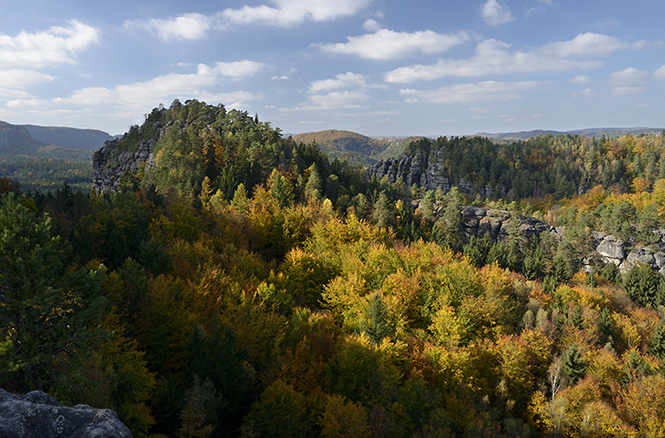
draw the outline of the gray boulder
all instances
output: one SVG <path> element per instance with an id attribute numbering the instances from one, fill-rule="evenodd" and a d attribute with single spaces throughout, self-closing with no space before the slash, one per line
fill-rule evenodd
<path id="1" fill-rule="evenodd" d="M 132 438 L 131 432 L 119 419 L 116 413 L 107 409 L 97 409 L 84 404 L 71 407 L 62 406 L 52 397 L 40 391 L 33 391 L 27 394 L 21 395 L 12 394 L 0 388 L 0 437 L 7 438 L 52 438 Z"/>
<path id="2" fill-rule="evenodd" d="M 602 235 L 599 233 L 597 233 L 602 239 L 596 248 L 596 251 L 603 257 L 612 261 L 623 260 L 625 257 L 625 249 L 624 247 L 625 243 L 623 240 L 616 237 L 612 235 Z"/>

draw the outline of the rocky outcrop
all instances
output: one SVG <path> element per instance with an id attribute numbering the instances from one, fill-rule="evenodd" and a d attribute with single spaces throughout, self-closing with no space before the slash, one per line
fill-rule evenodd
<path id="1" fill-rule="evenodd" d="M 591 234 L 591 253 L 586 255 L 581 261 L 583 270 L 591 271 L 596 266 L 612 263 L 616 265 L 621 273 L 625 273 L 637 264 L 647 264 L 660 273 L 665 275 L 665 230 L 659 229 L 652 230 L 658 241 L 648 247 L 629 242 L 612 235 L 594 231 Z M 513 216 L 508 211 L 492 209 L 485 209 L 466 205 L 461 211 L 461 224 L 468 240 L 473 236 L 481 238 L 488 232 L 493 241 L 499 241 L 507 238 L 512 227 Z M 561 230 L 535 218 L 519 215 L 515 218 L 518 222 L 517 229 L 522 237 L 527 239 L 545 232 L 549 233 L 557 240 L 561 238 Z"/>
<path id="2" fill-rule="evenodd" d="M 379 179 L 386 177 L 393 183 L 400 177 L 409 188 L 414 184 L 426 190 L 435 190 L 440 186 L 445 194 L 453 187 L 458 187 L 461 192 L 471 195 L 479 194 L 484 197 L 488 197 L 495 193 L 495 188 L 488 185 L 480 185 L 462 178 L 451 178 L 449 170 L 445 168 L 443 161 L 440 156 L 441 150 L 431 151 L 428 155 L 419 149 L 396 158 L 384 160 L 368 169 L 369 176 Z"/>
<path id="3" fill-rule="evenodd" d="M 4 438 L 75 438 L 132 438 L 131 432 L 119 419 L 116 413 L 107 409 L 96 409 L 86 405 L 79 405 L 72 407 L 61 406 L 53 397 L 39 391 L 33 391 L 24 395 L 15 395 L 0 389 L 0 436 Z"/>
<path id="4" fill-rule="evenodd" d="M 133 152 L 127 151 L 119 153 L 117 149 L 118 145 L 116 140 L 110 141 L 103 147 L 95 153 L 93 158 L 94 180 L 95 189 L 99 194 L 109 190 L 113 191 L 117 190 L 122 175 L 127 171 L 135 171 L 141 167 L 148 168 L 154 165 L 154 157 L 152 152 L 157 140 L 155 138 L 150 140 L 141 142 L 137 150 Z"/>
<path id="5" fill-rule="evenodd" d="M 468 239 L 474 236 L 481 238 L 488 232 L 494 241 L 507 239 L 513 225 L 512 221 L 517 220 L 517 230 L 521 236 L 527 239 L 539 235 L 544 232 L 549 232 L 559 239 L 559 233 L 554 227 L 544 222 L 534 218 L 518 215 L 514 219 L 510 212 L 504 210 L 490 209 L 486 210 L 482 208 L 470 206 L 466 206 L 461 210 L 462 226 Z"/>
<path id="6" fill-rule="evenodd" d="M 662 274 L 665 274 L 665 230 L 657 229 L 652 230 L 658 240 L 650 246 L 636 245 L 632 242 L 628 242 L 614 236 L 596 232 L 593 232 L 595 251 L 598 258 L 603 263 L 613 263 L 618 267 L 621 272 L 625 272 L 637 264 L 646 264 Z"/>

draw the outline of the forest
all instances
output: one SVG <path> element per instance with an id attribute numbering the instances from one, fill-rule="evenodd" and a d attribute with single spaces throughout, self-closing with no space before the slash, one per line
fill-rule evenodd
<path id="1" fill-rule="evenodd" d="M 500 145 L 479 137 L 423 139 L 410 143 L 409 151 L 436 152 L 450 163 L 446 170 L 464 179 L 502 187 L 489 198 L 459 190 L 427 190 L 398 178 L 371 178 L 367 169 L 329 158 L 313 143 L 297 143 L 254 115 L 192 100 L 155 109 L 117 141 L 116 154 L 136 150 L 141 142 L 154 139 L 154 163 L 123 174 L 116 191 L 83 191 L 64 183 L 52 191 L 26 190 L 10 178 L 0 178 L 0 387 L 19 393 L 40 388 L 69 406 L 81 403 L 115 410 L 136 437 L 653 437 L 665 436 L 665 276 L 641 263 L 622 273 L 615 264 L 599 264 L 588 272 L 579 268 L 594 230 L 619 236 L 637 247 L 654 244 L 654 229 L 665 228 L 665 136 L 656 134 L 595 139 L 563 134 Z M 467 204 L 540 218 L 562 230 L 558 239 L 546 233 L 526 238 L 515 225 L 504 239 L 465 236 L 460 211 Z"/>

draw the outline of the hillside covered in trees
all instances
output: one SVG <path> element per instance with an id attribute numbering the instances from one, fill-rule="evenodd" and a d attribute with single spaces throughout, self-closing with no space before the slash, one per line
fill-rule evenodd
<path id="1" fill-rule="evenodd" d="M 292 139 L 298 143 L 305 143 L 307 144 L 316 143 L 322 151 L 332 159 L 337 158 L 340 160 L 355 164 L 367 166 L 375 164 L 379 160 L 391 157 L 401 153 L 405 146 L 411 142 L 414 138 L 372 138 L 353 132 L 341 130 L 325 130 L 327 131 L 312 132 L 294 135 Z"/>
<path id="2" fill-rule="evenodd" d="M 143 123 L 95 154 L 98 175 L 105 172 L 108 190 L 85 194 L 66 185 L 51 194 L 22 192 L 8 178 L 0 179 L 0 386 L 18 392 L 43 388 L 63 402 L 115 409 L 137 437 L 274 436 L 441 437 L 662 436 L 665 432 L 665 279 L 647 264 L 636 263 L 623 274 L 614 263 L 592 262 L 588 271 L 580 269 L 594 231 L 609 233 L 637 248 L 652 245 L 655 228 L 665 228 L 665 146 L 662 135 L 592 139 L 573 136 L 547 136 L 503 146 L 478 137 L 413 141 L 405 154 L 420 155 L 422 170 L 433 161 L 452 185 L 431 187 L 400 171 L 400 157 L 381 174 L 328 157 L 315 144 L 297 142 L 249 114 L 195 101 L 175 102 L 168 108 L 155 108 Z M 557 227 L 557 233 L 527 234 L 517 219 L 498 235 L 468 236 L 461 212 L 465 204 L 490 209 L 508 217 L 535 216 Z M 474 188 L 491 186 L 487 197 Z"/>

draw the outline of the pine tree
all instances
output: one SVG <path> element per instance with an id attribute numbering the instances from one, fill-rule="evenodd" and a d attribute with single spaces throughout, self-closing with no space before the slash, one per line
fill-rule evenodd
<path id="1" fill-rule="evenodd" d="M 310 174 L 304 189 L 304 193 L 306 201 L 311 202 L 315 202 L 321 200 L 322 186 L 322 180 L 319 174 L 316 164 L 312 164 L 310 171 Z"/>
<path id="2" fill-rule="evenodd" d="M 0 384 L 18 390 L 42 389 L 44 385 L 53 376 L 48 371 L 55 353 L 69 351 L 84 340 L 93 339 L 97 331 L 90 328 L 90 322 L 99 318 L 104 301 L 101 292 L 102 269 L 95 271 L 85 268 L 74 271 L 66 270 L 59 237 L 53 233 L 49 216 L 39 217 L 26 207 L 19 196 L 9 193 L 0 199 L 0 327 L 4 328 L 0 337 Z"/>
<path id="3" fill-rule="evenodd" d="M 607 342 L 611 342 L 614 330 L 614 323 L 607 308 L 603 308 L 599 313 L 596 323 L 599 334 L 599 344 L 604 346 Z"/>
<path id="4" fill-rule="evenodd" d="M 385 190 L 379 196 L 377 200 L 374 205 L 373 220 L 378 227 L 383 228 L 387 228 L 392 227 L 395 223 L 395 216 L 389 203 Z"/>
<path id="5" fill-rule="evenodd" d="M 365 312 L 365 319 L 363 323 L 363 330 L 376 345 L 380 344 L 384 338 L 391 336 L 393 331 L 388 320 L 388 311 L 387 307 L 383 301 L 382 294 L 380 292 L 370 295 Z"/>
<path id="6" fill-rule="evenodd" d="M 247 192 L 243 183 L 240 183 L 237 187 L 234 194 L 231 203 L 232 207 L 233 206 L 239 211 L 246 214 L 249 210 L 249 202 Z"/>
<path id="7" fill-rule="evenodd" d="M 665 360 L 665 324 L 662 322 L 653 330 L 649 339 L 648 348 L 648 352 L 653 355 L 657 357 L 661 360 Z"/>
<path id="8" fill-rule="evenodd" d="M 585 375 L 587 364 L 582 358 L 581 353 L 576 345 L 572 345 L 564 354 L 562 358 L 562 373 L 569 385 L 574 385 Z"/>

